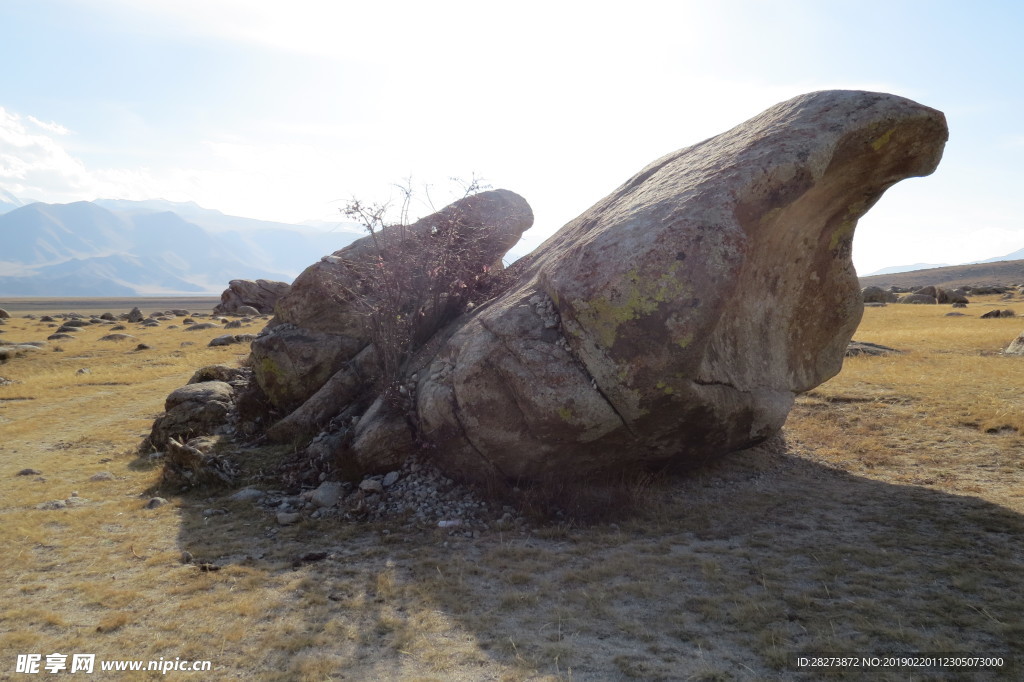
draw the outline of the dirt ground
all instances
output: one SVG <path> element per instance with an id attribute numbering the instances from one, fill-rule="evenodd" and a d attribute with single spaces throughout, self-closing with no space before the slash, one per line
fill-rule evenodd
<path id="1" fill-rule="evenodd" d="M 220 494 L 176 496 L 158 488 L 160 468 L 135 452 L 167 395 L 203 364 L 240 362 L 245 348 L 204 346 L 219 331 L 129 327 L 135 341 L 110 344 L 96 328 L 0 366 L 0 424 L 0 535 L 5 557 L 0 568 L 0 679 L 34 679 L 15 671 L 18 654 L 91 653 L 99 660 L 210 660 L 211 672 L 95 672 L 96 679 L 419 680 L 507 680 L 1020 679 L 1024 669 L 1024 446 L 1019 399 L 1024 359 L 999 357 L 997 350 L 1019 332 L 1020 321 L 977 319 L 989 304 L 973 305 L 968 318 L 946 318 L 936 305 L 869 309 L 856 338 L 905 349 L 898 357 L 851 359 L 837 378 L 799 399 L 780 442 L 728 457 L 684 476 L 661 476 L 629 492 L 636 503 L 617 520 L 593 525 L 551 522 L 487 530 L 470 539 L 435 526 L 312 520 L 281 527 L 269 512 Z M 37 340 L 53 330 L 17 312 L 1 327 L 0 344 Z M 874 666 L 811 668 L 798 662 L 816 657 L 879 657 Z M 1001 665 L 942 665 L 948 656 L 1000 658 Z M 53 500 L 78 500 L 55 510 L 45 506 Z M 157 494 L 168 503 L 146 508 Z"/>

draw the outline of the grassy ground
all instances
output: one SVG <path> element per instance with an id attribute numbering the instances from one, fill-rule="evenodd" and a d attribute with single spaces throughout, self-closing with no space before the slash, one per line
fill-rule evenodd
<path id="1" fill-rule="evenodd" d="M 785 431 L 785 443 L 737 454 L 683 478 L 663 478 L 629 492 L 641 500 L 632 516 L 598 526 L 544 525 L 525 531 L 488 531 L 471 540 L 442 531 L 312 520 L 280 528 L 267 513 L 223 497 L 179 496 L 157 509 L 144 508 L 160 473 L 133 453 L 168 394 L 203 364 L 238 362 L 244 348 L 204 346 L 218 332 L 128 328 L 136 342 L 99 342 L 100 329 L 87 329 L 75 340 L 0 365 L 0 375 L 17 382 L 0 388 L 0 654 L 0 679 L 31 679 L 13 672 L 17 653 L 96 653 L 98 659 L 200 659 L 213 661 L 213 673 L 170 673 L 172 679 L 344 680 L 1020 679 L 1024 653 L 1024 423 L 1018 388 L 1024 384 L 1024 360 L 997 354 L 1024 326 L 1019 319 L 978 320 L 982 311 L 1014 305 L 995 299 L 972 304 L 965 317 L 946 317 L 948 306 L 870 307 L 855 338 L 905 350 L 898 356 L 849 359 L 840 375 L 799 400 Z M 874 655 L 939 653 L 998 655 L 1016 667 L 988 671 L 797 669 L 796 656 L 817 653 Z M 46 325 L 16 316 L 1 328 L 0 343 L 46 338 Z M 86 503 L 44 511 L 36 505 L 73 494 Z M 158 679 L 160 673 L 93 674 L 100 679 Z M 310 551 L 326 552 L 326 559 L 308 564 L 299 559 Z M 203 560 L 225 565 L 216 573 L 199 570 Z M 42 476 L 15 476 L 25 466 L 39 469 Z M 113 480 L 89 480 L 101 471 L 113 474 Z M 180 562 L 184 550 L 195 556 L 194 564 Z"/>

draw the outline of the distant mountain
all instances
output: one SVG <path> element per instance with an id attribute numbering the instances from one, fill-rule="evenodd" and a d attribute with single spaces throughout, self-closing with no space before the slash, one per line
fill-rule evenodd
<path id="1" fill-rule="evenodd" d="M 30 203 L 20 199 L 4 189 L 0 188 L 0 215 L 14 209 Z"/>
<path id="2" fill-rule="evenodd" d="M 982 261 L 977 261 L 980 263 L 988 263 L 1015 260 L 1020 260 L 1024 259 L 1024 249 L 1020 249 L 1009 254 L 1003 256 L 992 258 Z"/>
<path id="3" fill-rule="evenodd" d="M 0 296 L 108 296 L 181 294 L 204 295 L 221 293 L 232 278 L 291 281 L 300 271 L 324 255 L 340 249 L 360 236 L 352 231 L 325 232 L 306 227 L 229 216 L 191 204 L 173 204 L 159 200 L 148 202 L 97 201 L 66 204 L 31 203 L 0 214 Z M 169 204 L 190 216 L 167 210 Z"/>
<path id="4" fill-rule="evenodd" d="M 860 286 L 878 286 L 884 288 L 895 286 L 913 289 L 931 285 L 952 288 L 963 286 L 997 285 L 1012 286 L 1024 284 L 1024 260 L 1001 260 L 995 261 L 897 273 L 859 277 Z"/>
<path id="5" fill-rule="evenodd" d="M 917 263 L 916 264 L 887 267 L 863 276 L 867 277 L 892 274 L 944 267 L 949 267 L 949 264 L 939 264 Z"/>

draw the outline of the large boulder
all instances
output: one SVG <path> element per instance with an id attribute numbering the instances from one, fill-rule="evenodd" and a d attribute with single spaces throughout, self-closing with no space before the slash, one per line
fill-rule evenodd
<path id="1" fill-rule="evenodd" d="M 203 381 L 199 383 L 189 384 L 174 391 L 165 399 L 165 413 L 156 419 L 146 445 L 156 449 L 164 449 L 172 438 L 186 440 L 197 436 L 213 434 L 227 424 L 235 402 L 233 386 L 223 381 Z"/>
<path id="2" fill-rule="evenodd" d="M 290 287 L 288 283 L 262 279 L 252 280 L 236 279 L 230 281 L 228 288 L 221 294 L 221 302 L 213 310 L 214 314 L 255 314 L 248 310 L 240 311 L 244 308 L 251 308 L 259 314 L 268 314 L 273 313 L 276 302 L 289 291 Z"/>
<path id="3" fill-rule="evenodd" d="M 694 462 L 761 442 L 780 431 L 796 396 L 835 375 L 864 308 L 850 255 L 856 221 L 898 180 L 931 173 L 938 164 L 948 133 L 942 113 L 894 95 L 832 90 L 809 94 L 781 103 L 728 132 L 655 161 L 542 245 L 508 291 L 465 321 L 419 375 L 416 396 L 420 438 L 433 444 L 434 457 L 447 471 L 469 479 L 579 477 L 649 464 Z M 378 459 L 393 460 L 394 451 L 352 449 L 350 456 L 370 469 Z"/>
<path id="4" fill-rule="evenodd" d="M 275 315 L 264 332 L 253 341 L 251 359 L 256 381 L 273 406 L 286 415 L 316 395 L 317 408 L 312 413 L 337 412 L 345 402 L 374 382 L 376 375 L 362 366 L 357 388 L 339 397 L 316 394 L 337 372 L 350 372 L 349 366 L 373 341 L 373 329 L 367 318 L 380 298 L 395 292 L 402 314 L 417 317 L 425 314 L 421 305 L 404 299 L 429 288 L 437 262 L 426 254 L 440 247 L 457 249 L 460 257 L 460 276 L 468 279 L 471 273 L 482 273 L 518 242 L 523 232 L 533 224 L 532 210 L 522 197 L 507 190 L 493 190 L 469 196 L 408 226 L 387 227 L 375 235 L 362 238 L 307 268 L 278 302 Z M 436 317 L 426 316 L 415 341 L 424 342 L 442 325 L 461 310 L 462 300 L 450 291 L 441 291 Z M 389 267 L 402 267 L 407 271 L 394 273 L 404 284 L 397 292 L 386 291 L 388 284 L 374 279 L 374 268 L 386 262 Z M 313 423 L 305 417 L 290 422 L 293 426 L 272 431 L 281 438 L 294 438 L 296 425 Z M 447 239 L 446 246 L 435 242 L 443 235 Z M 347 378 L 339 383 L 352 384 Z"/>
<path id="5" fill-rule="evenodd" d="M 877 286 L 869 286 L 862 289 L 862 299 L 864 303 L 887 303 L 896 302 L 898 298 L 896 294 L 885 290 Z"/>

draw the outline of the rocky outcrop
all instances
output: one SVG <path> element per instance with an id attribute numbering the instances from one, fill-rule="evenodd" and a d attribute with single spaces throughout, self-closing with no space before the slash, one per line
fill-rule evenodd
<path id="1" fill-rule="evenodd" d="M 585 475 L 651 463 L 694 461 L 761 442 L 779 431 L 796 396 L 836 374 L 863 307 L 850 253 L 856 221 L 898 180 L 934 171 L 948 135 L 942 113 L 892 95 L 837 91 L 809 94 L 778 105 L 722 135 L 657 160 L 541 246 L 514 288 L 466 321 L 419 376 L 416 401 L 421 437 L 436 445 L 435 455 L 447 470 L 471 477 L 536 478 Z M 353 453 L 370 466 L 377 453 Z M 544 315 L 551 308 L 560 320 L 553 326 Z"/>
<path id="2" fill-rule="evenodd" d="M 288 283 L 261 279 L 251 280 L 236 279 L 229 282 L 229 287 L 221 294 L 221 302 L 213 310 L 214 314 L 270 314 L 274 312 L 274 307 L 279 299 L 289 291 L 290 287 Z M 241 308 L 252 308 L 242 312 Z"/>
<path id="3" fill-rule="evenodd" d="M 856 222 L 895 182 L 935 170 L 948 133 L 942 113 L 891 94 L 828 90 L 793 98 L 718 136 L 656 160 L 503 274 L 480 305 L 454 319 L 465 299 L 451 287 L 434 315 L 402 298 L 397 309 L 420 320 L 396 374 L 381 388 L 383 346 L 375 342 L 365 316 L 382 305 L 370 271 L 416 261 L 415 254 L 431 254 L 438 216 L 404 228 L 405 241 L 389 242 L 396 232 L 380 234 L 386 249 L 367 237 L 309 267 L 278 302 L 274 319 L 251 346 L 255 385 L 271 406 L 267 433 L 280 440 L 307 441 L 313 429 L 326 429 L 306 450 L 307 457 L 349 474 L 395 471 L 413 452 L 421 452 L 451 476 L 472 480 L 581 479 L 644 466 L 687 465 L 765 441 L 779 432 L 797 395 L 837 374 L 865 305 L 850 258 Z M 484 214 L 465 235 L 480 242 L 476 264 L 493 263 L 533 220 L 523 199 L 500 190 L 453 209 L 460 216 Z M 410 282 L 426 282 L 435 270 L 426 256 Z"/>
<path id="4" fill-rule="evenodd" d="M 372 343 L 372 333 L 366 319 L 382 295 L 412 296 L 428 287 L 439 261 L 427 256 L 442 233 L 459 252 L 461 277 L 468 280 L 471 272 L 482 272 L 515 245 L 533 220 L 532 210 L 523 198 L 507 190 L 494 190 L 469 196 L 409 226 L 386 228 L 379 234 L 362 238 L 309 267 L 296 279 L 287 295 L 279 299 L 274 318 L 252 344 L 252 363 L 257 383 L 269 399 L 284 415 L 298 409 L 337 374 L 337 385 L 349 384 L 357 372 L 359 391 L 376 378 L 369 363 L 353 363 Z M 402 315 L 424 316 L 416 341 L 423 342 L 459 311 L 462 303 L 452 287 L 436 294 L 443 299 L 432 315 L 426 315 L 422 305 L 400 302 L 395 306 Z M 396 273 L 406 284 L 395 294 L 374 285 L 374 271 L 383 256 L 390 264 L 400 264 L 411 272 Z M 328 406 L 316 409 L 316 415 L 337 413 L 355 394 L 347 391 L 331 399 Z M 277 429 L 276 433 L 294 435 L 293 429 Z M 466 291 L 472 282 L 461 282 Z M 307 423 L 306 417 L 292 424 Z M 323 393 L 316 400 L 323 403 Z"/>
<path id="5" fill-rule="evenodd" d="M 1022 333 L 1009 344 L 1003 352 L 1007 355 L 1015 355 L 1019 356 L 1024 355 L 1024 333 Z"/>
<path id="6" fill-rule="evenodd" d="M 165 413 L 155 420 L 147 445 L 152 448 L 160 450 L 167 447 L 171 438 L 186 440 L 196 436 L 213 434 L 227 423 L 234 404 L 234 388 L 224 381 L 204 381 L 199 383 L 189 384 L 172 392 L 165 401 Z"/>
<path id="7" fill-rule="evenodd" d="M 887 303 L 896 302 L 898 297 L 895 293 L 888 291 L 876 286 L 869 286 L 862 289 L 862 299 L 864 303 Z"/>

